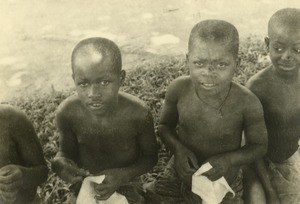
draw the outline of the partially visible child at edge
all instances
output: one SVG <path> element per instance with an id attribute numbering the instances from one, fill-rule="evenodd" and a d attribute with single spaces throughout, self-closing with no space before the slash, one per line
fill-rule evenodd
<path id="1" fill-rule="evenodd" d="M 79 190 L 81 181 L 86 177 L 90 175 L 106 175 L 102 184 L 95 185 L 94 189 L 97 195 L 95 199 L 100 200 L 106 200 L 116 191 L 126 197 L 129 203 L 143 203 L 145 202 L 142 192 L 140 176 L 150 170 L 157 163 L 157 143 L 154 131 L 153 119 L 149 110 L 143 102 L 137 98 L 129 94 L 119 91 L 119 89 L 125 78 L 125 72 L 122 68 L 122 63 L 120 50 L 114 42 L 104 38 L 89 38 L 78 43 L 74 49 L 72 55 L 72 65 L 73 77 L 76 87 L 77 95 L 71 96 L 61 103 L 57 111 L 56 119 L 58 128 L 60 132 L 59 147 L 59 151 L 53 161 L 52 168 L 61 178 L 74 186 L 79 183 L 79 188 L 74 190 L 74 194 L 68 202 L 75 202 L 77 194 Z"/>
<path id="2" fill-rule="evenodd" d="M 263 106 L 269 141 L 267 153 L 265 158 L 256 163 L 257 171 L 265 190 L 268 203 L 277 204 L 275 203 L 291 204 L 300 203 L 300 152 L 299 148 L 300 128 L 300 79 L 299 75 L 300 61 L 300 9 L 292 8 L 278 10 L 270 19 L 268 25 L 268 37 L 264 38 L 268 48 L 272 64 L 271 66 L 259 72 L 248 81 L 247 86 L 260 100 Z"/>
<path id="3" fill-rule="evenodd" d="M 203 174 L 213 182 L 223 176 L 236 194 L 232 199 L 232 194 L 228 193 L 221 203 L 243 203 L 242 197 L 243 187 L 241 166 L 252 162 L 263 157 L 267 148 L 267 134 L 261 104 L 256 96 L 246 88 L 231 81 L 239 62 L 238 53 L 239 41 L 238 32 L 232 24 L 221 20 L 205 20 L 195 25 L 190 34 L 188 47 L 187 62 L 190 75 L 177 78 L 168 86 L 159 124 L 159 134 L 168 148 L 172 151 L 173 155 L 163 175 L 148 189 L 154 203 L 201 203 L 201 197 L 191 192 L 191 179 L 196 170 L 204 163 L 209 162 L 213 168 Z M 246 145 L 241 148 L 242 132 L 245 131 Z"/>
<path id="4" fill-rule="evenodd" d="M 41 202 L 37 194 L 37 187 L 47 179 L 48 170 L 45 159 L 44 160 L 42 149 L 32 124 L 22 112 L 8 105 L 0 105 L 0 203 L 19 204 L 28 204 L 39 203 Z"/>

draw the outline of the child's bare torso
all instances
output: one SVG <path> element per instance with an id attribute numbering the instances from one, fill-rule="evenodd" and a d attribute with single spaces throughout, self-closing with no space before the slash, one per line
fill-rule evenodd
<path id="1" fill-rule="evenodd" d="M 268 153 L 267 154 L 270 159 L 275 162 L 283 161 L 289 158 L 298 148 L 298 141 L 300 137 L 300 85 L 299 81 L 286 83 L 275 75 L 274 69 L 271 67 L 258 74 L 253 83 L 253 88 L 262 103 L 264 110 L 265 119 L 269 137 Z"/>
<path id="2" fill-rule="evenodd" d="M 120 102 L 121 106 L 117 112 L 107 117 L 96 118 L 90 114 L 87 110 L 82 107 L 79 107 L 80 111 L 72 118 L 72 130 L 76 136 L 78 144 L 78 157 L 80 165 L 90 171 L 91 173 L 96 174 L 105 169 L 125 167 L 136 161 L 139 155 L 139 145 L 137 139 L 139 133 L 138 128 L 138 112 L 141 107 L 135 107 L 132 104 L 128 105 L 128 101 L 125 100 Z"/>
<path id="3" fill-rule="evenodd" d="M 182 92 L 178 100 L 177 106 L 179 118 L 178 121 L 179 128 L 178 133 L 180 141 L 194 153 L 198 160 L 199 164 L 201 164 L 206 160 L 212 156 L 239 149 L 241 147 L 241 143 L 243 127 L 243 114 L 244 106 L 243 97 L 244 93 L 241 87 L 237 84 L 233 83 L 229 94 L 221 109 L 221 113 L 215 108 L 206 104 L 198 98 L 195 92 L 190 85 L 186 85 L 186 90 Z M 229 182 L 233 180 L 237 174 L 239 168 L 233 168 L 226 177 Z"/>
<path id="4" fill-rule="evenodd" d="M 106 121 L 92 122 L 87 120 L 79 126 L 74 127 L 74 131 L 77 136 L 78 141 L 79 153 L 79 160 L 83 166 L 91 171 L 97 172 L 101 170 L 114 167 L 115 168 L 125 166 L 127 166 L 137 159 L 138 153 L 138 146 L 136 138 L 138 133 L 135 128 L 133 122 L 129 119 L 125 119 L 125 121 L 120 120 Z"/>

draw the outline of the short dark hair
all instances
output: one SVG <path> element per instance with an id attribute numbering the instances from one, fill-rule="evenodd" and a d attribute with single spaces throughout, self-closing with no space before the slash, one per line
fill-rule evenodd
<path id="1" fill-rule="evenodd" d="M 120 72 L 122 68 L 122 59 L 120 50 L 116 44 L 112 41 L 108 39 L 99 37 L 96 37 L 92 38 L 88 38 L 81 41 L 77 44 L 73 50 L 71 58 L 71 61 L 72 71 L 74 71 L 74 64 L 75 58 L 79 55 L 89 55 L 93 53 L 99 53 L 105 57 L 109 57 L 112 61 L 114 69 L 114 71 Z"/>
<path id="2" fill-rule="evenodd" d="M 272 15 L 268 23 L 268 35 L 270 36 L 272 30 L 278 28 L 278 26 L 282 26 L 287 27 L 287 26 L 292 29 L 295 28 L 300 28 L 300 9 L 296 8 L 285 8 L 279 10 Z"/>
<path id="3" fill-rule="evenodd" d="M 194 41 L 198 39 L 200 40 L 218 42 L 222 43 L 229 47 L 231 52 L 236 56 L 238 56 L 239 46 L 239 35 L 237 29 L 232 24 L 222 20 L 208 19 L 210 20 L 205 20 L 198 23 L 194 26 L 190 34 L 188 46 L 188 48 L 189 52 L 193 45 Z"/>

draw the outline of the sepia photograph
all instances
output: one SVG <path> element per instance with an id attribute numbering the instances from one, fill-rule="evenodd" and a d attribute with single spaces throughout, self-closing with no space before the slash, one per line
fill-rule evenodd
<path id="1" fill-rule="evenodd" d="M 300 204 L 300 1 L 294 0 L 87 0 L 0 0 L 0 204 L 238 204 Z"/>

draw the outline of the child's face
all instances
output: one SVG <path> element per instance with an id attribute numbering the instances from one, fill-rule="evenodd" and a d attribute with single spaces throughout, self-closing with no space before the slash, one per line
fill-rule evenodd
<path id="1" fill-rule="evenodd" d="M 112 62 L 108 59 L 106 59 L 110 57 L 102 58 L 101 54 L 96 55 L 92 56 L 76 57 L 80 59 L 75 59 L 73 66 L 73 77 L 78 95 L 83 104 L 94 114 L 99 115 L 106 113 L 112 110 L 114 105 L 118 100 L 118 94 L 119 88 L 123 82 L 124 76 L 123 72 L 118 74 L 114 68 Z"/>
<path id="2" fill-rule="evenodd" d="M 212 42 L 196 41 L 192 46 L 187 57 L 188 64 L 190 72 L 190 76 L 196 88 L 204 91 L 208 91 L 212 93 L 217 93 L 224 90 L 228 86 L 229 86 L 234 74 L 235 69 L 237 65 L 238 61 L 237 59 L 227 47 L 219 43 Z"/>
<path id="3" fill-rule="evenodd" d="M 269 48 L 270 56 L 273 65 L 278 72 L 285 75 L 292 76 L 298 73 L 300 66 L 300 30 L 294 29 L 287 29 L 280 27 L 282 28 L 273 28 L 271 32 L 269 32 L 270 38 L 266 38 L 266 43 Z"/>

